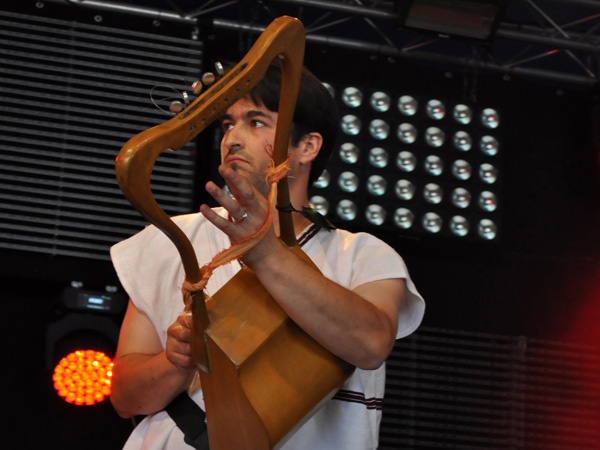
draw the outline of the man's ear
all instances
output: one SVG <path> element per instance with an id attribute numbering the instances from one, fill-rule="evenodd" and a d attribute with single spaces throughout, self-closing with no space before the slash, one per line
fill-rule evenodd
<path id="1" fill-rule="evenodd" d="M 299 162 L 302 164 L 310 164 L 317 156 L 321 148 L 323 142 L 323 138 L 321 134 L 316 132 L 311 132 L 302 137 L 298 145 L 300 151 L 299 158 Z"/>

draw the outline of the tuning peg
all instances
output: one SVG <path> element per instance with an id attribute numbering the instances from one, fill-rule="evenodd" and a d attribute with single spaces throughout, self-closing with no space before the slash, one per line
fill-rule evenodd
<path id="1" fill-rule="evenodd" d="M 204 86 L 210 86 L 215 82 L 217 78 L 222 76 L 224 72 L 223 66 L 220 62 L 216 62 L 215 65 L 217 76 L 211 72 L 207 72 L 202 75 L 201 80 L 194 81 L 191 85 L 194 94 L 197 95 L 201 92 Z M 172 101 L 169 106 L 169 111 L 174 114 L 181 112 L 186 106 L 190 104 L 190 98 L 187 92 L 185 91 L 180 93 L 183 101 L 177 100 Z M 151 92 L 151 97 L 154 104 L 161 110 L 160 106 L 155 101 L 152 95 L 154 88 Z"/>
<path id="2" fill-rule="evenodd" d="M 202 91 L 203 87 L 203 85 L 201 81 L 197 80 L 198 81 L 193 82 L 191 86 L 195 95 L 199 94 Z"/>
<path id="3" fill-rule="evenodd" d="M 213 84 L 214 83 L 216 79 L 215 75 L 211 72 L 207 72 L 202 75 L 202 83 L 207 86 L 209 86 Z"/>
<path id="4" fill-rule="evenodd" d="M 182 102 L 178 100 L 174 100 L 169 106 L 169 111 L 175 114 L 176 114 L 180 112 L 184 109 L 184 106 Z"/>

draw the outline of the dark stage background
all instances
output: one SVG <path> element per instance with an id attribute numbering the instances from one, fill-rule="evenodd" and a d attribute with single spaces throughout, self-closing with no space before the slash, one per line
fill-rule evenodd
<path id="1" fill-rule="evenodd" d="M 367 84 L 396 89 L 410 88 L 428 95 L 492 104 L 501 111 L 503 131 L 502 202 L 501 240 L 493 245 L 374 232 L 396 248 L 406 260 L 415 283 L 426 300 L 427 310 L 422 330 L 396 348 L 392 364 L 390 406 L 404 412 L 391 412 L 383 430 L 390 448 L 532 448 L 542 437 L 526 434 L 526 426 L 514 419 L 529 414 L 525 391 L 506 396 L 500 407 L 513 422 L 506 424 L 490 415 L 490 422 L 480 429 L 467 427 L 477 420 L 459 419 L 461 415 L 481 416 L 476 406 L 468 413 L 449 396 L 489 375 L 474 370 L 463 380 L 460 374 L 470 362 L 490 361 L 487 370 L 523 362 L 527 348 L 542 349 L 537 363 L 549 377 L 589 376 L 597 380 L 600 312 L 600 110 L 597 90 L 520 78 L 381 57 L 309 44 L 305 64 L 324 81 L 341 84 Z M 120 287 L 108 260 L 1 246 L 0 253 L 1 300 L 4 309 L 2 326 L 8 366 L 3 370 L 8 426 L 1 440 L 15 448 L 119 449 L 132 428 L 132 422 L 118 418 L 107 401 L 92 407 L 77 407 L 60 400 L 52 388 L 47 326 L 68 313 L 60 304 L 61 293 L 75 279 L 91 290 L 102 291 L 106 285 Z M 582 432 L 572 425 L 553 428 L 567 406 L 577 411 L 594 410 L 599 394 L 597 381 L 582 388 L 574 382 L 566 391 L 558 386 L 548 386 L 547 396 L 565 396 L 566 402 L 548 406 L 550 420 L 539 410 L 534 420 L 545 423 L 540 432 L 587 436 L 599 427 L 597 412 L 581 418 Z M 201 32 L 202 64 L 198 63 L 198 73 L 218 59 L 239 59 L 253 35 L 236 35 L 222 31 Z M 199 140 L 196 179 L 188 208 L 195 210 L 206 198 L 201 188 L 212 172 L 209 168 L 216 158 L 213 139 L 208 134 Z M 19 6 L 0 6 L 8 11 L 92 24 L 95 14 L 70 10 L 48 3 L 42 14 L 28 1 Z M 396 389 L 417 390 L 431 372 L 447 384 L 448 395 L 433 392 L 426 407 L 405 401 Z M 465 398 L 478 397 L 483 403 L 512 388 L 501 382 L 487 393 L 466 392 Z M 105 26 L 151 28 L 140 19 L 130 21 L 105 15 Z M 589 448 L 589 442 L 573 440 L 542 448 Z M 0 154 L 6 154 L 11 127 L 2 128 Z M 0 87 L 12 88 L 6 80 L 10 71 L 3 62 L 0 69 Z M 435 359 L 419 360 L 419 355 L 427 354 L 431 339 L 437 343 Z M 27 106 L 8 104 L 0 98 L 3 115 Z M 564 369 L 555 354 L 580 367 Z M 120 323 L 120 314 L 102 316 L 105 322 Z M 529 373 L 519 365 L 519 383 L 524 383 Z M 451 358 L 459 348 L 465 348 L 458 365 Z M 410 382 L 395 374 L 404 370 L 411 374 Z M 19 193 L 13 193 L 11 204 L 19 206 Z M 440 431 L 432 431 L 430 423 L 444 424 Z M 533 384 L 544 385 L 543 377 L 529 379 Z M 24 84 L 20 89 L 35 89 L 35 85 Z M 18 227 L 5 220 L 4 228 Z M 114 343 L 109 339 L 104 343 L 109 350 Z M 580 392 L 592 386 L 593 392 Z M 5 15 L 4 21 L 17 20 Z M 41 205 L 21 204 L 27 208 Z"/>

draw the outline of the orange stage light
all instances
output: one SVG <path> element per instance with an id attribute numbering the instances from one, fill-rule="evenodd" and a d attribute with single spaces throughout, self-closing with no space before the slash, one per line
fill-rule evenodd
<path id="1" fill-rule="evenodd" d="M 111 358 L 101 352 L 93 350 L 77 350 L 62 358 L 55 368 L 53 376 L 54 386 L 59 395 L 67 402 L 78 405 L 91 405 L 101 402 L 110 395 L 111 389 L 112 368 L 114 364 Z"/>

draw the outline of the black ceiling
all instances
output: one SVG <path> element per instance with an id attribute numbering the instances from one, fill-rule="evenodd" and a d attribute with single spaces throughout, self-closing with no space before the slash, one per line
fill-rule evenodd
<path id="1" fill-rule="evenodd" d="M 61 3 L 70 3 L 74 6 L 124 10 L 163 20 L 201 21 L 205 24 L 210 22 L 217 29 L 234 33 L 260 32 L 276 17 L 286 14 L 301 18 L 307 30 L 307 41 L 395 58 L 405 58 L 430 62 L 451 68 L 466 67 L 503 74 L 507 76 L 522 76 L 555 82 L 565 87 L 597 88 L 600 80 L 600 0 L 436 0 L 440 7 L 460 10 L 459 6 L 488 3 L 501 5 L 495 29 L 490 38 L 478 40 L 406 27 L 404 13 L 413 0 L 388 1 L 366 0 L 205 0 L 118 0 L 110 1 L 76 0 L 50 0 Z M 431 4 L 431 0 L 418 0 Z"/>

